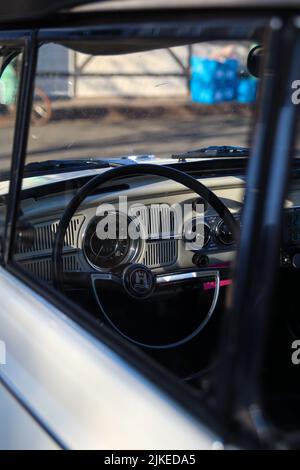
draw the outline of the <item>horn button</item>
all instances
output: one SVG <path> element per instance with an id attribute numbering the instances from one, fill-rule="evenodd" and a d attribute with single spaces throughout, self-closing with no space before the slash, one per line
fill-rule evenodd
<path id="1" fill-rule="evenodd" d="M 132 297 L 141 299 L 149 297 L 153 292 L 156 284 L 155 280 L 155 276 L 149 268 L 142 264 L 129 264 L 124 270 L 122 276 L 122 280 L 125 291 Z"/>

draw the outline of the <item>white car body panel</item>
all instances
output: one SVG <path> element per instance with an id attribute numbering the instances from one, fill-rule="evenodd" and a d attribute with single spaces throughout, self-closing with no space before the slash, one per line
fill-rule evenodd
<path id="1" fill-rule="evenodd" d="M 56 450 L 60 448 L 51 438 L 45 430 L 39 425 L 6 388 L 0 384 L 0 450 L 44 450 L 42 449 Z"/>
<path id="2" fill-rule="evenodd" d="M 222 447 L 218 437 L 203 426 L 171 399 L 111 350 L 5 270 L 0 267 L 0 339 L 6 343 L 6 365 L 0 365 L 0 378 L 44 425 L 63 447 L 77 449 L 206 449 Z M 7 448 L 53 448 L 56 444 L 50 439 L 38 437 L 26 420 L 18 419 L 19 433 L 7 433 L 1 445 Z M 15 405 L 7 406 L 7 399 L 0 390 L 0 416 L 5 416 L 5 420 L 0 420 L 0 439 L 4 434 L 9 422 L 14 422 L 19 404 L 15 399 Z"/>

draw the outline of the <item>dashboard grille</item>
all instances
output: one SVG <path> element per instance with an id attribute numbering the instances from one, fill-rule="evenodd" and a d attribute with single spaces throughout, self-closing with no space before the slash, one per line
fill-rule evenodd
<path id="1" fill-rule="evenodd" d="M 135 207 L 133 214 L 139 217 L 145 232 L 146 244 L 146 248 L 141 262 L 150 268 L 164 267 L 165 266 L 171 265 L 176 262 L 178 254 L 177 252 L 178 246 L 178 242 L 174 237 L 176 230 L 176 220 L 174 212 L 168 204 L 152 204 L 147 206 Z"/>
<path id="2" fill-rule="evenodd" d="M 59 221 L 49 221 L 40 223 L 34 225 L 34 236 L 33 243 L 31 247 L 27 247 L 22 244 L 20 241 L 17 252 L 19 254 L 28 254 L 32 253 L 37 254 L 43 253 L 44 254 L 49 253 L 52 251 L 54 240 L 55 235 L 58 227 Z M 80 228 L 84 219 L 84 216 L 74 216 L 71 220 L 65 235 L 64 244 L 64 248 L 77 248 L 77 239 Z"/>
<path id="3" fill-rule="evenodd" d="M 134 215 L 139 216 L 144 227 L 146 238 L 146 248 L 141 262 L 150 268 L 156 268 L 171 265 L 176 262 L 178 255 L 178 240 L 174 239 L 175 229 L 175 214 L 167 204 L 154 204 L 152 205 L 137 207 Z M 51 256 L 55 236 L 59 223 L 58 219 L 39 223 L 34 225 L 34 237 L 33 244 L 29 248 L 25 246 L 20 242 L 18 247 L 17 258 L 22 263 L 23 267 L 42 280 L 47 281 L 52 281 L 52 261 Z M 64 244 L 63 266 L 65 272 L 76 272 L 83 271 L 77 253 L 68 253 L 68 251 L 76 249 L 78 245 L 78 237 L 80 229 L 85 218 L 82 214 L 72 218 L 66 233 Z"/>
<path id="4" fill-rule="evenodd" d="M 175 216 L 174 212 L 168 204 L 153 204 L 148 206 L 136 207 L 134 209 L 134 215 L 140 217 L 141 222 L 145 231 L 146 239 L 161 239 L 165 237 L 168 238 L 174 235 L 175 229 Z"/>
<path id="5" fill-rule="evenodd" d="M 46 281 L 51 281 L 53 277 L 52 274 L 52 267 L 53 265 L 52 258 L 48 258 L 38 259 L 22 262 L 23 267 L 41 280 Z M 63 256 L 63 266 L 64 272 L 78 272 L 83 271 L 81 267 L 76 254 L 69 254 Z"/>
<path id="6" fill-rule="evenodd" d="M 177 258 L 177 253 L 178 241 L 175 239 L 169 239 L 169 240 L 147 241 L 146 248 L 142 263 L 151 268 L 155 268 L 170 265 L 176 262 Z"/>

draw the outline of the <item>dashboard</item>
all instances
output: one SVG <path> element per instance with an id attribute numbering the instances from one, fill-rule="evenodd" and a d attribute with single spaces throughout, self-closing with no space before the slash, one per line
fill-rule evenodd
<path id="1" fill-rule="evenodd" d="M 199 216 L 195 208 L 199 202 L 199 197 L 172 181 L 163 182 L 155 178 L 140 178 L 136 177 L 120 192 L 119 186 L 111 186 L 98 194 L 94 194 L 86 199 L 77 213 L 73 216 L 65 237 L 63 253 L 64 272 L 93 272 L 106 271 L 127 263 L 142 263 L 157 273 L 162 273 L 197 267 L 216 266 L 233 262 L 236 247 L 231 235 L 223 221 L 205 201 L 201 201 L 205 213 Z M 67 192 L 46 195 L 36 198 L 29 198 L 22 201 L 22 219 L 31 230 L 21 228 L 18 233 L 16 259 L 27 269 L 44 281 L 52 282 L 52 251 L 55 234 L 64 209 L 74 195 L 73 190 Z M 284 214 L 284 230 L 281 253 L 281 265 L 287 267 L 300 267 L 300 185 L 296 179 L 291 187 L 286 203 Z M 245 181 L 243 177 L 224 176 L 199 179 L 212 190 L 230 210 L 239 223 L 242 215 Z M 95 235 L 99 217 L 96 212 L 102 204 L 108 204 L 112 207 L 111 211 L 122 223 L 117 225 L 127 228 L 138 216 L 144 236 L 137 240 L 121 237 L 119 232 L 112 240 L 100 240 Z M 205 224 L 201 249 L 187 249 L 186 241 L 182 235 L 184 223 L 192 233 L 199 220 Z M 184 219 L 178 224 L 173 216 L 172 207 L 177 204 L 182 207 L 186 206 L 190 208 L 185 214 Z M 119 206 L 119 194 L 127 198 L 128 207 L 127 214 Z M 168 221 L 169 236 L 165 237 L 166 221 Z"/>
<path id="2" fill-rule="evenodd" d="M 157 273 L 163 273 L 196 267 L 214 266 L 232 262 L 236 248 L 230 232 L 223 221 L 205 201 L 200 200 L 198 196 L 173 181 L 163 182 L 156 178 L 137 178 L 133 178 L 129 186 L 121 193 L 128 206 L 125 211 L 120 205 L 120 191 L 111 187 L 106 192 L 88 197 L 78 212 L 73 216 L 65 237 L 63 253 L 64 272 L 105 272 L 127 263 L 141 263 Z M 52 278 L 51 259 L 53 243 L 60 218 L 67 203 L 75 193 L 71 191 L 62 195 L 56 194 L 34 199 L 24 200 L 22 205 L 23 219 L 31 224 L 31 236 L 25 240 L 20 229 L 16 258 L 24 267 L 43 280 L 51 282 Z M 202 181 L 219 196 L 231 211 L 236 219 L 240 220 L 243 197 L 244 182 L 243 178 L 227 177 L 207 178 Z M 104 216 L 99 214 L 99 207 L 104 205 L 110 209 L 104 215 L 116 218 L 118 229 L 114 236 L 103 240 L 97 236 L 97 228 Z M 200 248 L 196 250 L 186 239 L 186 232 L 192 233 L 188 241 L 193 243 L 193 233 L 197 233 L 198 222 L 205 222 Z M 138 228 L 144 235 L 133 240 L 123 235 L 131 224 L 136 224 L 138 218 Z M 174 211 L 174 206 L 182 208 L 183 217 L 179 222 Z M 203 211 L 200 215 L 196 209 L 202 204 Z"/>

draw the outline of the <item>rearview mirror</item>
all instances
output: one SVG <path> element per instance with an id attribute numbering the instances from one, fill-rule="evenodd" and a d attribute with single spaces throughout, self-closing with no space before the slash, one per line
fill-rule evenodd
<path id="1" fill-rule="evenodd" d="M 259 45 L 257 45 L 251 49 L 248 55 L 247 62 L 247 68 L 250 74 L 255 77 L 258 78 L 260 77 L 260 73 L 262 61 L 263 60 L 264 52 L 263 48 Z"/>

